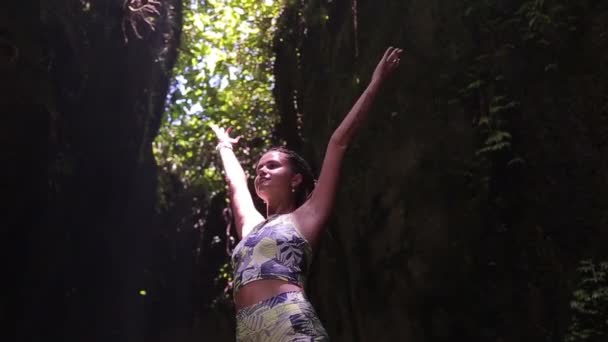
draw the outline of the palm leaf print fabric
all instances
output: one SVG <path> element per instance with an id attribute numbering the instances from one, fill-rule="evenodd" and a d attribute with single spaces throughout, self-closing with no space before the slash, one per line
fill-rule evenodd
<path id="1" fill-rule="evenodd" d="M 266 220 L 254 228 L 234 249 L 232 257 L 233 267 L 235 271 L 233 286 L 236 291 L 247 283 L 261 279 L 277 279 L 296 284 L 303 287 L 312 257 L 312 250 L 308 242 L 304 238 L 287 215 L 283 215 Z"/>
<path id="2" fill-rule="evenodd" d="M 275 342 L 300 341 L 305 342 L 320 341 L 324 342 L 329 341 L 328 336 L 313 308 L 301 292 L 286 292 L 276 296 L 240 310 L 237 314 L 237 342 Z"/>

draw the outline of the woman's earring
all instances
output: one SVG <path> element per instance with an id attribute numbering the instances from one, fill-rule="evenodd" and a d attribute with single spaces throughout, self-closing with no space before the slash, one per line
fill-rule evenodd
<path id="1" fill-rule="evenodd" d="M 295 187 L 292 187 L 291 190 L 292 193 L 295 193 L 296 190 Z"/>

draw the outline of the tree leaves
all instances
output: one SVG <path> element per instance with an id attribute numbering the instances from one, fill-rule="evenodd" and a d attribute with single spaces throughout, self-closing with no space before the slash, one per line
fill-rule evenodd
<path id="1" fill-rule="evenodd" d="M 174 71 L 176 76 L 168 98 L 165 120 L 154 144 L 154 152 L 159 166 L 166 170 L 177 174 L 186 187 L 198 184 L 213 189 L 222 189 L 223 181 L 217 172 L 213 174 L 203 171 L 211 168 L 215 170 L 215 136 L 207 124 L 212 123 L 235 128 L 235 134 L 243 136 L 245 142 L 261 138 L 267 145 L 270 139 L 269 134 L 277 120 L 271 91 L 273 82 L 272 73 L 273 57 L 271 47 L 274 24 L 280 8 L 280 2 L 243 0 L 218 0 L 206 1 L 199 0 L 190 2 L 190 6 L 185 8 L 181 52 Z M 247 146 L 241 146 L 236 151 L 244 164 L 252 164 L 260 146 L 252 150 Z"/>

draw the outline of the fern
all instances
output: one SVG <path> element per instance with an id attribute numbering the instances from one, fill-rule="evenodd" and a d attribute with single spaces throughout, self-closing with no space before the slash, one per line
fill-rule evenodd
<path id="1" fill-rule="evenodd" d="M 585 342 L 604 341 L 608 339 L 608 262 L 595 263 L 589 260 L 582 260 L 577 270 L 581 278 L 576 288 L 573 292 L 573 298 L 570 304 L 572 316 L 572 320 L 565 339 L 566 342 Z"/>

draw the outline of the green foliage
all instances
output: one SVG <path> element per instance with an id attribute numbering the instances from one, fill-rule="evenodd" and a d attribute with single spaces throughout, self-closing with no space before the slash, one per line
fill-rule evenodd
<path id="1" fill-rule="evenodd" d="M 596 263 L 589 260 L 584 260 L 579 263 L 578 271 L 580 278 L 579 282 L 573 293 L 573 297 L 571 304 L 572 319 L 565 342 L 578 342 L 605 341 L 608 337 L 608 261 Z"/>
<path id="2" fill-rule="evenodd" d="M 215 123 L 225 127 L 233 127 L 235 134 L 243 136 L 245 143 L 240 146 L 237 153 L 244 166 L 252 164 L 261 147 L 269 142 L 271 129 L 277 120 L 271 91 L 273 84 L 272 68 L 273 62 L 271 45 L 275 22 L 280 6 L 279 1 L 235 0 L 192 0 L 185 6 L 181 52 L 174 71 L 176 76 L 169 95 L 165 120 L 154 143 L 154 153 L 158 163 L 166 172 L 176 174 L 185 187 L 202 186 L 212 194 L 216 193 L 223 185 L 214 151 L 216 139 L 208 124 Z"/>
<path id="3" fill-rule="evenodd" d="M 229 304 L 233 301 L 232 294 L 233 270 L 231 262 L 225 262 L 221 267 L 217 275 L 214 280 L 215 285 L 219 288 L 222 288 L 222 292 L 221 295 L 215 297 L 211 303 L 211 307 L 216 307 L 220 305 L 224 305 Z"/>
<path id="4" fill-rule="evenodd" d="M 504 165 L 511 165 L 516 161 L 521 162 L 512 149 L 512 136 L 508 128 L 509 116 L 519 109 L 519 101 L 514 99 L 519 87 L 510 67 L 515 56 L 523 56 L 528 59 L 529 67 L 533 70 L 519 70 L 518 72 L 536 72 L 548 73 L 559 68 L 555 60 L 556 53 L 564 43 L 568 32 L 576 31 L 575 21 L 576 17 L 571 15 L 573 3 L 567 0 L 547 2 L 543 0 L 520 1 L 514 8 L 487 0 L 468 0 L 463 16 L 470 22 L 473 38 L 478 46 L 478 54 L 472 58 L 467 73 L 467 81 L 457 93 L 463 103 L 473 103 L 473 124 L 478 128 L 480 136 L 480 145 L 476 152 L 477 164 L 492 165 L 496 160 L 495 156 L 511 153 L 511 160 Z"/>
<path id="5" fill-rule="evenodd" d="M 179 57 L 173 72 L 175 76 L 167 100 L 164 120 L 153 146 L 154 155 L 161 170 L 159 180 L 159 208 L 165 211 L 192 217 L 180 217 L 180 223 L 192 226 L 183 228 L 203 231 L 205 213 L 201 211 L 213 196 L 220 194 L 226 185 L 221 172 L 222 166 L 215 150 L 217 139 L 208 124 L 214 123 L 226 128 L 232 126 L 234 135 L 243 137 L 234 151 L 246 172 L 270 142 L 272 130 L 278 118 L 271 89 L 274 85 L 272 41 L 277 17 L 282 4 L 281 0 L 189 0 L 184 5 L 182 38 Z M 228 290 L 232 275 L 229 263 L 223 259 L 214 261 L 225 265 L 217 270 L 212 288 L 216 291 L 212 306 L 229 304 L 231 294 Z M 229 236 L 217 236 L 218 242 L 234 240 Z M 202 250 L 211 250 L 210 246 L 204 246 Z M 194 253 L 203 258 L 198 250 Z M 179 206 L 193 206 L 183 209 Z"/>
<path id="6" fill-rule="evenodd" d="M 505 130 L 504 125 L 505 121 L 502 116 L 504 115 L 508 115 L 509 111 L 516 109 L 519 104 L 517 101 L 510 101 L 506 95 L 502 95 L 498 96 L 494 96 L 486 112 L 478 117 L 476 122 L 479 129 L 485 139 L 482 146 L 475 151 L 478 156 L 483 154 L 506 150 L 511 147 L 511 134 Z"/>

